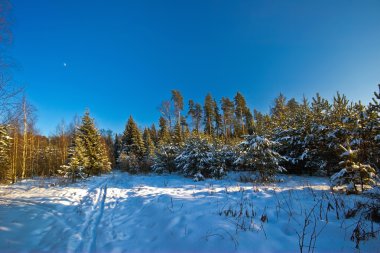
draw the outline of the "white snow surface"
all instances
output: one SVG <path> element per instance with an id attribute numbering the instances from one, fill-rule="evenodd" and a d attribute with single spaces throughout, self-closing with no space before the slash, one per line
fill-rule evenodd
<path id="1" fill-rule="evenodd" d="M 264 185 L 238 182 L 239 174 L 230 174 L 223 180 L 208 180 L 197 182 L 178 175 L 131 175 L 120 172 L 114 172 L 110 174 L 63 186 L 55 185 L 53 180 L 28 180 L 9 186 L 0 186 L 0 252 L 253 252 L 299 252 L 299 238 L 297 234 L 302 232 L 306 214 L 322 199 L 341 199 L 347 208 L 353 205 L 355 199 L 365 197 L 339 195 L 333 196 L 329 189 L 328 179 L 293 176 L 283 176 L 283 182 Z M 337 220 L 335 210 L 326 213 L 318 204 L 316 227 L 317 231 L 322 230 L 315 243 L 315 252 L 355 252 L 355 244 L 350 239 L 355 218 Z M 373 239 L 359 245 L 362 252 L 380 252 L 380 244 L 378 239 Z M 305 245 L 309 244 L 313 226 L 309 225 L 306 230 Z M 262 221 L 263 214 L 267 217 L 267 221 Z"/>

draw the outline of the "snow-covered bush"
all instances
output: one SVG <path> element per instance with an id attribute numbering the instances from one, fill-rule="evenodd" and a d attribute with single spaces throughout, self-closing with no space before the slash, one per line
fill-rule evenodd
<path id="1" fill-rule="evenodd" d="M 358 193 L 359 191 L 357 185 L 361 185 L 361 191 L 363 191 L 365 187 L 369 188 L 376 184 L 376 170 L 369 165 L 363 164 L 356 161 L 357 159 L 358 150 L 351 150 L 351 147 L 346 148 L 341 145 L 339 146 L 345 151 L 340 155 L 344 160 L 339 163 L 341 170 L 333 175 L 331 178 L 331 187 L 341 186 L 345 186 L 348 193 Z"/>
<path id="2" fill-rule="evenodd" d="M 175 160 L 178 170 L 186 176 L 193 177 L 197 175 L 198 180 L 203 177 L 199 176 L 201 175 L 206 178 L 220 178 L 226 173 L 225 165 L 219 145 L 214 145 L 210 144 L 207 140 L 199 138 L 191 138 L 186 141 L 185 145 L 180 153 Z"/>
<path id="3" fill-rule="evenodd" d="M 280 162 L 284 159 L 279 153 L 274 150 L 279 144 L 264 137 L 255 135 L 251 135 L 249 136 L 244 136 L 245 140 L 239 145 L 239 157 L 236 159 L 235 164 L 240 167 L 241 170 L 256 171 L 258 172 L 261 181 L 270 181 L 277 172 L 281 172 L 285 170 L 281 165 L 280 167 Z"/>
<path id="4" fill-rule="evenodd" d="M 157 173 L 164 173 L 166 172 L 171 173 L 177 171 L 176 167 L 175 160 L 179 152 L 179 150 L 178 146 L 171 144 L 167 144 L 161 146 L 156 150 L 154 160 L 153 158 L 153 163 L 152 170 Z"/>
<path id="5" fill-rule="evenodd" d="M 84 172 L 83 173 L 84 169 L 82 166 L 75 167 L 71 167 L 68 165 L 62 165 L 61 168 L 63 170 L 58 170 L 57 172 L 62 176 L 67 179 L 68 179 L 72 182 L 75 182 L 76 178 L 85 179 L 86 176 Z"/>

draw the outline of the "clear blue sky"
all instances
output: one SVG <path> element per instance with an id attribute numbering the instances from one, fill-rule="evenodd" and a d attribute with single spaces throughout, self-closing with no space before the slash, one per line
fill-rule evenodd
<path id="1" fill-rule="evenodd" d="M 181 90 L 186 101 L 191 98 L 202 103 L 208 91 L 219 100 L 223 96 L 233 97 L 237 90 L 245 95 L 250 107 L 266 112 L 275 97 L 281 92 L 288 97 L 301 98 L 303 94 L 309 98 L 319 91 L 324 97 L 331 98 L 338 89 L 352 99 L 368 102 L 380 81 L 380 1 L 341 1 L 337 0 L 307 1 L 270 1 L 180 1 L 74 0 L 13 0 L 13 20 L 14 43 L 9 52 L 19 65 L 14 75 L 18 82 L 26 87 L 28 97 L 38 110 L 38 127 L 44 135 L 53 133 L 57 124 L 63 117 L 68 123 L 75 114 L 81 114 L 89 107 L 100 128 L 109 128 L 117 132 L 123 131 L 127 119 L 131 113 L 140 125 L 157 122 L 159 115 L 157 108 L 162 100 L 170 98 L 170 90 L 175 89 Z"/>

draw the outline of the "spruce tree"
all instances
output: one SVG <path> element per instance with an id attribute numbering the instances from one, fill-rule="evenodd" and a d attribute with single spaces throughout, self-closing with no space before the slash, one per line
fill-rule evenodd
<path id="1" fill-rule="evenodd" d="M 152 140 L 149 129 L 145 128 L 143 134 L 143 138 L 145 150 L 145 156 L 153 156 L 155 152 L 155 146 Z"/>
<path id="2" fill-rule="evenodd" d="M 78 129 L 75 129 L 72 137 L 71 144 L 68 151 L 68 156 L 66 164 L 62 165 L 61 168 L 63 170 L 58 170 L 59 173 L 73 182 L 78 178 L 84 178 L 85 176 L 84 172 L 84 168 L 89 165 L 89 157 L 86 156 L 84 146 L 81 139 L 78 134 Z"/>
<path id="3" fill-rule="evenodd" d="M 127 123 L 125 130 L 122 137 L 122 150 L 128 154 L 133 154 L 140 158 L 143 157 L 144 151 L 145 151 L 144 144 L 143 140 L 142 139 L 141 133 L 132 117 L 133 116 L 130 116 Z"/>
<path id="4" fill-rule="evenodd" d="M 122 137 L 122 151 L 119 158 L 119 164 L 121 168 L 130 172 L 135 173 L 139 172 L 141 164 L 144 158 L 145 150 L 144 142 L 142 138 L 141 133 L 133 119 L 130 115 L 125 130 Z"/>
<path id="5" fill-rule="evenodd" d="M 180 123 L 177 123 L 174 128 L 172 139 L 174 144 L 176 145 L 180 145 L 183 141 L 182 129 Z"/>
<path id="6" fill-rule="evenodd" d="M 145 150 L 145 154 L 144 154 L 142 167 L 145 172 L 150 171 L 152 164 L 153 166 L 153 161 L 155 153 L 155 147 L 153 141 L 152 141 L 149 129 L 145 128 L 143 134 L 143 138 Z"/>
<path id="7" fill-rule="evenodd" d="M 86 162 L 82 165 L 84 165 L 84 170 L 87 176 L 92 175 L 98 175 L 104 172 L 110 171 L 110 164 L 108 158 L 106 149 L 104 144 L 101 139 L 100 133 L 95 126 L 94 121 L 90 116 L 89 111 L 86 111 L 84 116 L 82 117 L 81 124 L 78 128 L 77 136 L 80 140 L 80 144 L 83 145 L 84 153 L 85 158 L 86 156 Z"/>
<path id="8" fill-rule="evenodd" d="M 156 144 L 157 146 L 158 140 L 158 134 L 156 129 L 155 124 L 152 124 L 150 128 L 149 127 L 150 136 L 155 146 Z"/>
<path id="9" fill-rule="evenodd" d="M 120 153 L 121 153 L 122 149 L 122 143 L 120 135 L 116 134 L 115 133 L 114 142 L 114 155 L 115 161 L 118 161 Z"/>
<path id="10" fill-rule="evenodd" d="M 72 139 L 66 164 L 61 166 L 62 170 L 59 172 L 73 181 L 77 178 L 92 175 L 98 175 L 102 173 L 111 171 L 110 163 L 105 144 L 99 132 L 96 128 L 93 120 L 87 110 L 81 121 L 80 125 L 75 128 Z"/>
<path id="11" fill-rule="evenodd" d="M 171 138 L 168 126 L 167 125 L 167 121 L 162 117 L 160 117 L 159 122 L 158 140 L 158 141 L 160 145 L 165 144 L 167 144 L 171 142 Z"/>

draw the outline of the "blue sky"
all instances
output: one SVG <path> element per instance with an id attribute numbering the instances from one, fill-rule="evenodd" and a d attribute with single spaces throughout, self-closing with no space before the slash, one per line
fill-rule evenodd
<path id="1" fill-rule="evenodd" d="M 181 91 L 186 101 L 190 98 L 202 103 L 208 91 L 218 100 L 223 96 L 233 97 L 237 90 L 244 94 L 251 109 L 255 108 L 267 112 L 274 98 L 281 92 L 287 97 L 300 99 L 304 95 L 310 98 L 317 92 L 330 99 L 339 90 L 355 101 L 369 102 L 380 81 L 380 1 L 272 1 L 193 1 L 61 0 L 13 0 L 13 24 L 14 42 L 9 52 L 17 64 L 14 75 L 17 82 L 26 87 L 27 97 L 37 109 L 38 120 L 37 126 L 43 134 L 54 133 L 56 125 L 64 118 L 68 123 L 75 114 L 82 115 L 86 107 L 90 109 L 100 128 L 109 128 L 117 132 L 123 131 L 127 119 L 131 114 L 141 126 L 157 122 L 159 115 L 157 108 L 162 100 L 170 98 L 170 91 L 175 88 Z"/>

